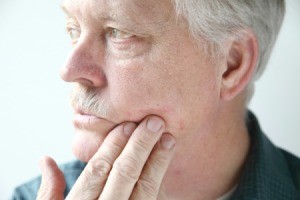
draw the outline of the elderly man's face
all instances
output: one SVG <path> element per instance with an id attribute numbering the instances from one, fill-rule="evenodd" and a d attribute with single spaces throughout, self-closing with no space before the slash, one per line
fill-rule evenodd
<path id="1" fill-rule="evenodd" d="M 76 129 L 76 135 L 73 147 L 76 155 L 80 160 L 88 161 L 96 151 L 112 128 L 125 121 L 140 122 L 145 116 L 153 114 L 160 116 L 165 120 L 167 131 L 174 135 L 178 142 L 182 139 L 191 137 L 195 134 L 203 134 L 214 126 L 213 120 L 217 115 L 220 102 L 219 66 L 221 62 L 216 62 L 218 66 L 210 61 L 202 50 L 198 47 L 190 36 L 186 22 L 181 19 L 177 19 L 172 3 L 168 0 L 149 0 L 145 1 L 137 0 L 66 0 L 63 5 L 69 14 L 68 28 L 73 39 L 74 47 L 62 71 L 62 76 L 64 80 L 77 83 L 72 98 L 72 102 L 75 112 L 74 124 Z"/>

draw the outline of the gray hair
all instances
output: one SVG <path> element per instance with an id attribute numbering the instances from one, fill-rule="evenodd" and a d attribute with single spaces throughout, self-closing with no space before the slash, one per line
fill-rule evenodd
<path id="1" fill-rule="evenodd" d="M 285 4 L 284 0 L 173 0 L 173 1 L 177 14 L 183 16 L 188 22 L 191 34 L 195 39 L 200 38 L 204 39 L 214 46 L 214 49 L 222 49 L 221 43 L 225 38 L 230 38 L 242 29 L 251 29 L 256 36 L 259 44 L 259 59 L 255 79 L 259 78 L 263 72 L 267 64 L 273 47 L 279 32 L 285 13 Z"/>

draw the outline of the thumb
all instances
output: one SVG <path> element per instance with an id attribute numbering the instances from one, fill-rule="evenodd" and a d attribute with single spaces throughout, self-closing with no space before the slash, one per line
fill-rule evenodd
<path id="1" fill-rule="evenodd" d="M 38 200 L 62 200 L 64 199 L 64 195 L 65 185 L 66 187 L 64 176 L 62 172 L 58 167 L 56 163 L 52 158 L 48 157 L 45 157 L 40 160 L 40 167 L 42 172 L 42 176 L 41 185 L 38 192 L 37 199 Z"/>

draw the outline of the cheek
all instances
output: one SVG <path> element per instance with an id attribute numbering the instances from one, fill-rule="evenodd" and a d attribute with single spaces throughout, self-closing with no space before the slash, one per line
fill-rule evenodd
<path id="1" fill-rule="evenodd" d="M 200 120 L 205 124 L 215 102 L 217 98 L 215 78 L 216 72 L 209 62 L 204 62 L 199 55 L 192 56 L 185 53 L 179 58 L 174 55 L 169 55 L 165 57 L 171 57 L 177 59 L 166 59 L 157 56 L 155 63 L 147 58 L 139 61 L 132 61 L 118 63 L 109 68 L 107 76 L 109 82 L 108 87 L 108 93 L 110 104 L 121 121 L 133 121 L 138 122 L 148 115 L 154 114 L 162 117 L 167 122 L 167 131 L 175 132 L 188 130 Z"/>
<path id="2" fill-rule="evenodd" d="M 119 115 L 121 115 L 123 120 L 128 121 L 134 121 L 138 122 L 148 115 L 152 115 L 151 114 L 160 116 L 164 118 L 169 115 L 174 115 L 176 112 L 176 103 L 175 99 L 172 94 L 167 88 L 168 82 L 164 78 L 155 76 L 156 73 L 144 70 L 140 71 L 136 71 L 122 68 L 117 71 L 110 75 L 111 81 L 109 88 L 109 96 L 110 102 L 112 106 Z"/>
<path id="3" fill-rule="evenodd" d="M 155 90 L 150 88 L 150 85 L 138 84 L 131 85 L 135 82 L 130 82 L 130 84 L 124 84 L 121 86 L 115 88 L 116 94 L 111 96 L 111 102 L 114 108 L 127 120 L 134 121 L 138 122 L 148 115 L 157 115 L 162 117 L 168 114 L 174 113 L 174 106 L 172 100 Z"/>

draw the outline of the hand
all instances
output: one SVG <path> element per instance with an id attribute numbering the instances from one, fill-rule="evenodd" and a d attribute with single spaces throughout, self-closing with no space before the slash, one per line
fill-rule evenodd
<path id="1" fill-rule="evenodd" d="M 109 200 L 157 200 L 166 200 L 167 198 L 162 186 L 162 181 L 169 164 L 174 153 L 175 140 L 170 134 L 164 133 L 165 125 L 163 120 L 156 116 L 149 116 L 138 125 L 131 123 L 124 123 L 118 126 L 110 132 L 98 150 L 88 163 L 73 187 L 66 199 L 70 199 L 90 200 L 94 199 Z M 65 181 L 62 173 L 51 158 L 46 157 L 41 161 L 42 175 L 42 182 L 38 194 L 38 200 L 44 199 L 59 200 L 64 199 L 63 194 L 65 186 Z"/>

